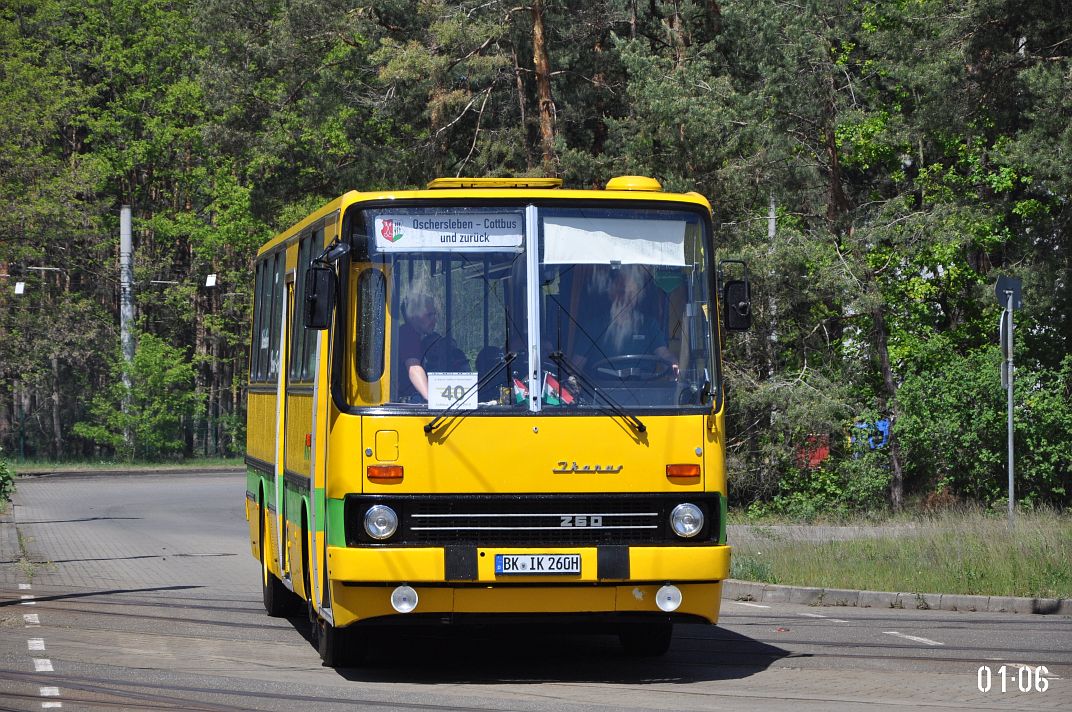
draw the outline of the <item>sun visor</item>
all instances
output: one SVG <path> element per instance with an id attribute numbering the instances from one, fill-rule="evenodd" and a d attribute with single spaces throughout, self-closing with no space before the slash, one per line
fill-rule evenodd
<path id="1" fill-rule="evenodd" d="M 677 266 L 685 266 L 685 253 L 684 249 L 686 222 L 682 220 L 661 220 L 556 217 L 543 220 L 544 264 L 635 264 Z"/>

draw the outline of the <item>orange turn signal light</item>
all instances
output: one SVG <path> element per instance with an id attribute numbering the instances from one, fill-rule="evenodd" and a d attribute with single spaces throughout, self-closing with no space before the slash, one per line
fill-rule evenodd
<path id="1" fill-rule="evenodd" d="M 386 483 L 396 483 L 403 481 L 404 469 L 401 465 L 369 465 L 367 468 L 367 477 L 371 482 Z"/>
<path id="2" fill-rule="evenodd" d="M 701 475 L 701 469 L 699 464 L 668 464 L 666 467 L 666 476 L 677 478 L 699 478 Z"/>

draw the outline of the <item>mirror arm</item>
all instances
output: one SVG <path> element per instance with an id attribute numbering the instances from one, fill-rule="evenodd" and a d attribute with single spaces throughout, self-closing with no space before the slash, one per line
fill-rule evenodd
<path id="1" fill-rule="evenodd" d="M 336 236 L 313 261 L 313 263 L 319 263 L 325 265 L 329 265 L 335 263 L 350 252 L 351 247 L 349 243 L 342 242 L 339 236 Z"/>

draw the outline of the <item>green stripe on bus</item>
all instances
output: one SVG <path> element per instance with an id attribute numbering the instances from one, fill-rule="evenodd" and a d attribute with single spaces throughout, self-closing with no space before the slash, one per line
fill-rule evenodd
<path id="1" fill-rule="evenodd" d="M 328 544 L 331 546 L 342 547 L 346 545 L 345 534 L 344 501 L 340 499 L 329 499 L 327 502 L 328 516 L 330 521 L 330 526 L 328 530 Z"/>

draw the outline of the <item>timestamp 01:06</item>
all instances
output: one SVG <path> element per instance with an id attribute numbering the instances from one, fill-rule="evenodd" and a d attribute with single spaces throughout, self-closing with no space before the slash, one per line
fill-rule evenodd
<path id="1" fill-rule="evenodd" d="M 1025 692 L 1044 692 L 1049 688 L 1048 669 L 1044 666 L 1033 667 L 1026 665 L 1007 666 L 1003 665 L 992 670 L 990 666 L 985 665 L 978 668 L 977 681 L 979 692 L 986 693 L 993 691 L 1002 693 L 1016 691 Z"/>

